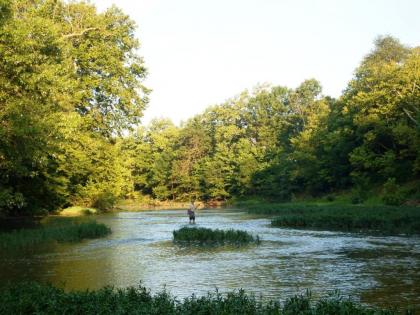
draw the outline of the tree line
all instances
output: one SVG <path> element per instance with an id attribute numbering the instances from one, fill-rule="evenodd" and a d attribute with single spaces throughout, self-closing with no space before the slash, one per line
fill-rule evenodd
<path id="1" fill-rule="evenodd" d="M 258 86 L 252 91 L 245 91 L 222 104 L 213 106 L 179 126 L 166 119 L 156 119 L 147 126 L 140 125 L 141 115 L 148 101 L 149 90 L 143 84 L 147 71 L 138 53 L 139 41 L 134 37 L 135 23 L 115 6 L 100 14 L 91 4 L 56 0 L 0 0 L 0 215 L 43 214 L 71 204 L 83 204 L 105 209 L 112 206 L 119 198 L 138 198 L 145 196 L 161 200 L 186 200 L 194 197 L 203 200 L 218 200 L 256 196 L 274 200 L 287 201 L 297 194 L 320 195 L 349 189 L 353 190 L 355 202 L 362 202 L 371 187 L 380 187 L 391 203 L 400 203 L 403 199 L 399 186 L 412 182 L 410 193 L 417 193 L 420 168 L 420 47 L 407 47 L 391 36 L 377 37 L 372 51 L 365 56 L 341 96 L 336 99 L 323 95 L 320 83 L 314 79 L 307 80 L 294 89 L 282 86 Z"/>
<path id="2" fill-rule="evenodd" d="M 281 86 L 261 86 L 250 92 L 246 91 L 222 104 L 208 108 L 205 112 L 192 118 L 179 128 L 168 120 L 154 120 L 148 128 L 140 128 L 123 141 L 133 160 L 132 171 L 135 191 L 163 200 L 171 199 L 182 200 L 193 197 L 205 200 L 255 196 L 281 201 L 286 201 L 299 194 L 316 196 L 344 190 L 352 190 L 354 203 L 362 203 L 372 188 L 379 187 L 387 204 L 400 204 L 407 194 L 419 194 L 420 148 L 420 47 L 410 48 L 403 45 L 395 38 L 386 36 L 377 38 L 372 51 L 365 56 L 342 95 L 336 99 L 323 95 L 320 83 L 314 79 L 307 80 L 294 89 Z M 408 191 L 403 192 L 399 186 L 410 182 Z"/>

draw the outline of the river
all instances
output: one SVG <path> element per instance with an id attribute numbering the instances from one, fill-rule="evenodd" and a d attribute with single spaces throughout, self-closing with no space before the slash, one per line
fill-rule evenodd
<path id="1" fill-rule="evenodd" d="M 107 285 L 122 287 L 142 284 L 155 292 L 165 289 L 180 298 L 196 293 L 200 295 L 217 288 L 220 292 L 241 288 L 265 297 L 283 300 L 289 296 L 302 293 L 309 289 L 314 297 L 324 296 L 338 290 L 345 297 L 349 296 L 365 304 L 383 307 L 403 307 L 409 305 L 420 307 L 420 237 L 382 237 L 348 233 L 271 228 L 269 219 L 253 216 L 246 213 L 232 210 L 198 210 L 196 226 L 223 229 L 243 229 L 262 238 L 261 244 L 237 248 L 232 247 L 214 248 L 182 247 L 172 243 L 172 231 L 186 225 L 189 221 L 184 210 L 165 211 L 122 212 L 94 217 L 112 228 L 113 233 L 105 238 L 74 244 L 62 244 L 34 249 L 20 254 L 0 253 L 0 277 L 2 283 L 23 280 L 34 280 L 51 283 L 66 289 L 95 289 Z"/>

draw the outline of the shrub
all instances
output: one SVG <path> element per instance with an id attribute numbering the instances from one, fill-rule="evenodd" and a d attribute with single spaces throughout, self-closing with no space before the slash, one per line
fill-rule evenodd
<path id="1" fill-rule="evenodd" d="M 81 210 L 81 212 L 82 214 L 87 216 L 92 215 L 95 213 L 90 209 L 88 208 L 85 208 Z"/>
<path id="2" fill-rule="evenodd" d="M 351 200 L 352 204 L 360 204 L 362 203 L 368 198 L 369 194 L 369 190 L 371 186 L 369 179 L 365 176 L 358 174 L 354 174 L 353 177 L 354 186 L 352 190 L 352 195 L 353 195 Z"/>
<path id="3" fill-rule="evenodd" d="M 0 216 L 4 215 L 5 216 L 10 214 L 14 208 L 19 209 L 23 208 L 26 204 L 26 202 L 22 194 L 20 193 L 13 193 L 11 189 L 2 189 L 0 186 Z"/>
<path id="4" fill-rule="evenodd" d="M 383 187 L 383 194 L 382 198 L 383 202 L 387 205 L 392 205 L 397 206 L 401 205 L 404 201 L 405 200 L 405 196 L 403 191 L 400 186 L 396 184 L 396 182 L 395 178 L 389 178 Z"/>
<path id="5" fill-rule="evenodd" d="M 113 209 L 117 201 L 117 198 L 113 193 L 109 192 L 104 192 L 98 195 L 97 195 L 92 204 L 92 207 L 96 208 L 102 211 L 107 211 Z"/>
<path id="6" fill-rule="evenodd" d="M 330 202 L 335 201 L 336 197 L 335 199 L 335 196 L 331 195 L 328 195 L 326 199 L 326 200 Z"/>
<path id="7" fill-rule="evenodd" d="M 364 200 L 359 196 L 353 196 L 351 199 L 351 203 L 354 204 L 362 204 Z"/>

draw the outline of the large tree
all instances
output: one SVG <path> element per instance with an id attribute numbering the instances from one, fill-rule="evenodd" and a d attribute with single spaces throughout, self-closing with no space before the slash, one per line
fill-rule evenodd
<path id="1" fill-rule="evenodd" d="M 366 56 L 356 71 L 356 75 L 350 83 L 343 96 L 343 114 L 349 118 L 350 125 L 353 130 L 356 146 L 350 154 L 350 158 L 353 168 L 353 176 L 357 181 L 357 177 L 366 177 L 371 181 L 380 183 L 390 178 L 396 178 L 401 181 L 412 179 L 419 174 L 420 140 L 420 88 L 419 84 L 420 72 L 420 54 L 418 48 L 409 49 L 394 38 L 388 36 L 377 38 L 374 50 Z"/>
<path id="2" fill-rule="evenodd" d="M 113 7 L 102 13 L 98 13 L 93 5 L 82 2 L 66 2 L 59 0 L 2 0 L 0 6 L 0 213 L 22 214 L 44 209 L 50 210 L 66 203 L 75 187 L 84 186 L 86 181 L 76 182 L 72 170 L 64 165 L 72 162 L 61 156 L 70 157 L 75 148 L 81 149 L 81 153 L 90 154 L 89 150 L 82 151 L 92 141 L 111 141 L 114 136 L 138 122 L 147 99 L 147 89 L 141 84 L 146 72 L 142 60 L 137 54 L 138 42 L 134 36 L 135 24 L 118 9 Z M 68 137 L 69 131 L 78 136 Z M 101 146 L 93 145 L 100 150 L 106 150 Z M 86 145 L 80 145 L 80 141 L 87 141 Z"/>

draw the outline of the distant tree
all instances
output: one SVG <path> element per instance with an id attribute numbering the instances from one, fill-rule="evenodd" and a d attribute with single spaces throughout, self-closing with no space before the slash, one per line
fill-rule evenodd
<path id="1" fill-rule="evenodd" d="M 155 198 L 162 200 L 170 199 L 173 195 L 173 179 L 172 170 L 176 152 L 176 145 L 178 137 L 178 129 L 169 119 L 156 119 L 152 121 L 147 129 L 139 129 L 134 136 L 134 144 L 132 145 L 133 155 L 133 177 L 135 190 L 143 194 L 149 194 Z"/>

